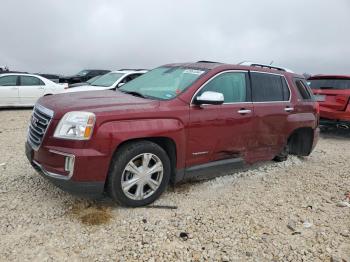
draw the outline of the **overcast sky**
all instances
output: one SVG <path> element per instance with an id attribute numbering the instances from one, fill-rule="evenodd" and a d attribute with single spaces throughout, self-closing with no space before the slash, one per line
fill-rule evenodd
<path id="1" fill-rule="evenodd" d="M 246 60 L 268 63 L 272 61 L 276 64 L 288 67 L 300 73 L 306 72 L 315 73 L 350 73 L 350 0 L 234 0 L 149 0 L 145 1 L 109 0 L 22 0 L 0 0 L 0 65 L 8 65 L 10 69 L 34 72 L 72 74 L 87 68 L 114 69 L 129 67 L 134 68 L 152 68 L 166 63 L 194 61 L 203 59 L 231 63 L 236 63 Z"/>

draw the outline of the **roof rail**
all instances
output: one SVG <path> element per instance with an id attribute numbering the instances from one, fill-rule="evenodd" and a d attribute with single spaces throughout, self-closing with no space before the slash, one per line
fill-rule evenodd
<path id="1" fill-rule="evenodd" d="M 137 71 L 150 70 L 148 69 L 133 69 L 123 68 L 118 70 L 119 71 Z"/>
<path id="2" fill-rule="evenodd" d="M 258 67 L 272 69 L 286 72 L 293 73 L 295 72 L 287 68 L 276 66 L 265 64 L 258 63 L 246 61 L 243 62 L 239 63 L 239 65 L 247 66 Z"/>

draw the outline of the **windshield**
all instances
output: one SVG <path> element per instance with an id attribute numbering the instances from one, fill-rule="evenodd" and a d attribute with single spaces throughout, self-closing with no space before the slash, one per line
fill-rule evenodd
<path id="1" fill-rule="evenodd" d="M 309 84 L 312 89 L 350 89 L 350 79 L 313 79 L 308 81 Z"/>
<path id="2" fill-rule="evenodd" d="M 202 75 L 207 71 L 189 68 L 179 67 L 159 67 L 133 80 L 122 86 L 119 90 L 125 92 L 136 92 L 146 97 L 150 97 L 163 100 L 167 100 L 171 99 L 175 97 L 181 93 Z"/>
<path id="3" fill-rule="evenodd" d="M 86 82 L 90 84 L 102 76 L 100 75 L 98 76 L 96 76 L 86 81 Z"/>
<path id="4" fill-rule="evenodd" d="M 111 86 L 125 74 L 122 73 L 108 73 L 104 75 L 95 80 L 96 81 L 91 82 L 91 85 L 94 86 L 110 87 Z"/>
<path id="5" fill-rule="evenodd" d="M 80 71 L 78 74 L 77 72 L 77 76 L 83 76 L 87 75 L 89 71 L 87 70 L 84 70 Z"/>

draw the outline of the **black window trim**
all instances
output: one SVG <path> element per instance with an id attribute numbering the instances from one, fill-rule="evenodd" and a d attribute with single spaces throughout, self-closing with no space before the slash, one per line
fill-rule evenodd
<path id="1" fill-rule="evenodd" d="M 255 71 L 250 70 L 250 73 L 258 73 L 265 74 L 276 75 L 281 77 L 284 78 L 285 81 L 289 90 L 289 100 L 281 101 L 272 101 L 254 102 L 254 101 L 252 102 L 256 104 L 271 103 L 291 103 L 292 97 L 292 92 L 286 77 L 282 74 L 274 73 L 267 72 Z M 251 89 L 253 92 L 252 82 L 251 84 Z M 251 81 L 251 76 L 250 79 Z"/>
<path id="2" fill-rule="evenodd" d="M 297 87 L 297 81 L 300 81 L 304 87 L 307 93 L 308 93 L 310 97 L 311 98 L 307 99 L 302 98 L 304 97 L 298 98 L 298 101 L 311 102 L 315 101 L 313 92 L 312 91 L 308 84 L 306 83 L 306 79 L 305 79 L 298 77 L 294 77 L 293 80 L 294 83 Z M 301 91 L 297 90 L 298 93 L 300 93 L 300 92 Z M 301 94 L 299 95 L 303 96 Z"/>
<path id="3" fill-rule="evenodd" d="M 227 70 L 220 72 L 216 74 L 210 78 L 204 83 L 199 87 L 192 97 L 190 104 L 192 106 L 197 106 L 194 102 L 194 100 L 198 93 L 212 80 L 221 75 L 225 73 L 245 73 L 248 78 L 248 80 L 246 76 L 247 99 L 251 100 L 252 97 L 251 96 L 252 91 L 251 88 L 251 83 L 250 79 L 249 70 L 238 70 L 230 69 L 232 70 Z M 223 105 L 242 104 L 251 104 L 254 102 L 250 101 L 245 101 L 247 102 L 228 102 L 221 104 Z"/>

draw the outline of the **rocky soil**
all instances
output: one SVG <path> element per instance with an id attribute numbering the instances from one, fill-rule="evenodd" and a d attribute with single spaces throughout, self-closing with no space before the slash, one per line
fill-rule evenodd
<path id="1" fill-rule="evenodd" d="M 282 163 L 264 162 L 243 171 L 239 171 L 209 180 L 185 184 L 169 189 L 153 206 L 135 209 L 123 208 L 113 204 L 108 198 L 97 200 L 82 199 L 63 192 L 35 173 L 24 156 L 24 144 L 30 110 L 7 110 L 0 113 L 0 261 L 203 261 L 350 261 L 350 131 L 342 130 L 330 130 L 324 133 L 317 147 L 311 156 L 304 158 L 290 157 L 288 161 Z"/>

